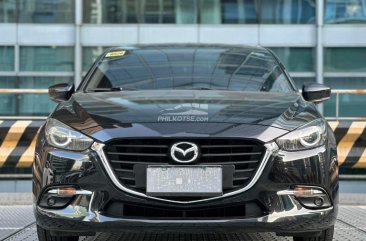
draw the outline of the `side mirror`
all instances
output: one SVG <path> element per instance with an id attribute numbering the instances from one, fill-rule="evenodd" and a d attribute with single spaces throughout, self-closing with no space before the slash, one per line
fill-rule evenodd
<path id="1" fill-rule="evenodd" d="M 329 99 L 331 94 L 331 89 L 328 87 L 321 84 L 313 83 L 309 84 L 304 84 L 302 90 L 302 94 L 305 100 L 308 101 L 315 103 L 319 103 Z"/>
<path id="2" fill-rule="evenodd" d="M 68 85 L 70 84 L 63 83 L 61 84 L 57 84 L 49 87 L 48 91 L 49 97 L 51 100 L 58 103 L 59 102 L 65 101 L 69 99 L 74 92 L 75 90 L 74 84 Z"/>

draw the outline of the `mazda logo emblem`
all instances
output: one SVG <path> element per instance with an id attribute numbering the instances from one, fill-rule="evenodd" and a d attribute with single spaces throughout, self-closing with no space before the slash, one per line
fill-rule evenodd
<path id="1" fill-rule="evenodd" d="M 170 153 L 173 160 L 180 163 L 189 163 L 193 162 L 198 158 L 199 154 L 199 149 L 197 145 L 193 143 L 189 142 L 181 142 L 171 145 L 171 149 Z"/>

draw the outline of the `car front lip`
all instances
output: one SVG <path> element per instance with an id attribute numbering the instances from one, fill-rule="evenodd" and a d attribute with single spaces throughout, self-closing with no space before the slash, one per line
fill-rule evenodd
<path id="1" fill-rule="evenodd" d="M 255 231 L 278 232 L 298 232 L 298 230 L 305 231 L 319 231 L 329 226 L 335 220 L 336 212 L 333 207 L 323 209 L 315 210 L 306 209 L 297 202 L 294 196 L 284 194 L 281 198 L 292 204 L 292 207 L 260 217 L 240 219 L 236 218 L 230 219 L 209 219 L 205 220 L 201 219 L 187 220 L 163 219 L 146 219 L 120 218 L 107 216 L 97 210 L 93 210 L 93 204 L 94 194 L 84 194 L 74 199 L 74 201 L 64 209 L 47 209 L 36 206 L 35 211 L 38 223 L 45 228 L 58 230 L 73 231 L 77 230 L 81 232 L 86 231 L 100 232 L 110 231 L 133 230 L 138 227 L 144 228 L 144 230 L 154 230 L 177 231 L 177 228 L 182 231 L 191 229 L 216 230 L 238 230 Z M 85 207 L 86 200 L 91 204 Z M 289 225 L 290 223 L 295 225 Z"/>

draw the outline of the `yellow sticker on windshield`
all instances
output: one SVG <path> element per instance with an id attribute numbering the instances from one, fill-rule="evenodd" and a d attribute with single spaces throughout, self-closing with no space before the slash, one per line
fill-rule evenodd
<path id="1" fill-rule="evenodd" d="M 124 56 L 126 52 L 127 51 L 115 51 L 107 53 L 105 57 L 117 57 Z"/>

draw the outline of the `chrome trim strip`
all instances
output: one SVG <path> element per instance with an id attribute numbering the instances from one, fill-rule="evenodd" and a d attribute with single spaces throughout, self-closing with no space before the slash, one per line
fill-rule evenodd
<path id="1" fill-rule="evenodd" d="M 315 189 L 316 193 L 315 192 L 312 196 L 316 196 L 321 194 L 325 194 L 330 201 L 330 197 L 327 191 L 323 188 L 318 186 L 310 185 L 296 185 L 296 187 L 309 188 Z M 282 190 L 277 192 L 277 195 L 284 195 L 297 196 L 299 195 L 295 195 L 295 190 L 291 189 L 287 189 L 289 190 Z M 310 197 L 311 196 L 306 196 L 306 197 Z"/>
<path id="2" fill-rule="evenodd" d="M 307 158 L 321 154 L 326 152 L 326 148 L 325 145 L 323 145 L 321 146 L 313 149 L 309 149 L 300 151 L 285 151 L 281 150 L 278 152 L 278 156 L 281 157 L 282 157 L 282 161 L 288 162 L 297 160 Z"/>
<path id="3" fill-rule="evenodd" d="M 299 196 L 297 195 L 296 195 L 294 190 L 281 190 L 283 191 L 279 191 L 278 190 L 277 195 L 281 196 L 284 195 Z M 320 194 L 326 194 L 320 191 L 315 191 L 317 192 L 310 196 L 316 196 Z M 303 196 L 302 194 L 301 196 Z"/>
<path id="4" fill-rule="evenodd" d="M 93 192 L 86 190 L 76 190 L 74 195 L 92 195 L 93 193 Z M 51 189 L 48 191 L 46 192 L 51 194 L 55 194 L 59 195 L 58 192 L 58 186 L 57 188 Z"/>
<path id="5" fill-rule="evenodd" d="M 324 101 L 330 99 L 330 97 L 326 97 L 319 99 L 315 101 L 309 101 L 315 103 L 319 103 Z"/>
<path id="6" fill-rule="evenodd" d="M 91 148 L 93 150 L 97 153 L 104 167 L 112 181 L 119 189 L 128 193 L 145 198 L 174 203 L 184 204 L 201 202 L 213 200 L 227 197 L 242 193 L 248 190 L 253 187 L 260 177 L 268 161 L 274 152 L 278 150 L 278 145 L 274 142 L 265 144 L 266 150 L 261 163 L 256 173 L 249 184 L 243 188 L 232 192 L 227 193 L 221 196 L 191 201 L 178 201 L 170 200 L 159 198 L 148 196 L 142 193 L 131 190 L 122 185 L 114 174 L 113 170 L 108 161 L 103 150 L 104 144 L 100 143 L 94 142 Z"/>

